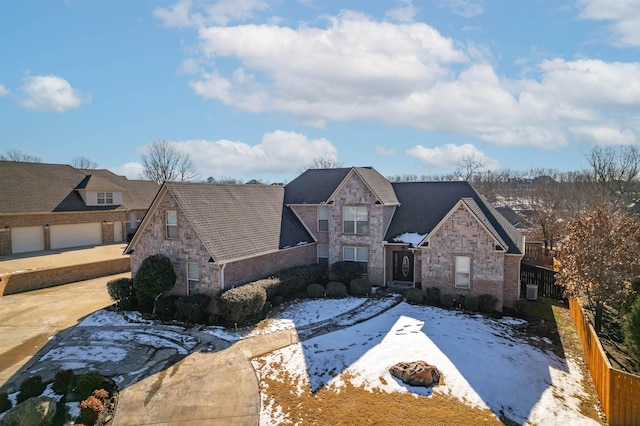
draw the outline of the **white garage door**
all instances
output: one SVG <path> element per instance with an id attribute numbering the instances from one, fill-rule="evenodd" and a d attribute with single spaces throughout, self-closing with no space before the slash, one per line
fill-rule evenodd
<path id="1" fill-rule="evenodd" d="M 50 226 L 50 233 L 51 249 L 55 249 L 91 245 L 98 245 L 102 244 L 102 223 L 86 223 L 84 224 L 54 225 Z"/>
<path id="2" fill-rule="evenodd" d="M 29 227 L 19 227 L 11 228 L 11 233 L 12 253 L 21 253 L 35 251 L 40 251 L 45 249 L 44 238 L 44 226 L 31 226 Z"/>

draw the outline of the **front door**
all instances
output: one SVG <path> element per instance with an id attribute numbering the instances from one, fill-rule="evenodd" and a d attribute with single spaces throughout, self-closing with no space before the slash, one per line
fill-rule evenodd
<path id="1" fill-rule="evenodd" d="M 414 254 L 409 251 L 393 251 L 393 280 L 398 281 L 413 282 L 414 276 Z"/>

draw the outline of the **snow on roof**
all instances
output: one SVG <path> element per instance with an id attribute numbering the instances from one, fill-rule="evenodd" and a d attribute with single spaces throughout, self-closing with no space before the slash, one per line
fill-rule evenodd
<path id="1" fill-rule="evenodd" d="M 407 232 L 392 238 L 393 243 L 394 242 L 406 243 L 415 247 L 418 246 L 427 235 L 428 234 L 421 234 L 413 232 Z"/>

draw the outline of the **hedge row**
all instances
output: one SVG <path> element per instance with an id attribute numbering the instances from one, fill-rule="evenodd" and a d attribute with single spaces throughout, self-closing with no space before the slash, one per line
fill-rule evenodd
<path id="1" fill-rule="evenodd" d="M 407 293 L 406 297 L 408 302 L 414 304 L 424 304 L 434 306 L 440 306 L 449 309 L 454 308 L 459 309 L 463 309 L 474 312 L 489 313 L 495 310 L 497 298 L 490 294 L 483 294 L 479 296 L 473 295 L 465 295 L 441 294 L 440 289 L 436 287 L 426 288 L 424 292 L 419 289 L 410 289 Z"/>
<path id="2" fill-rule="evenodd" d="M 357 278 L 359 279 L 354 279 L 350 282 L 348 287 L 340 281 L 331 281 L 327 284 L 326 288 L 320 284 L 314 283 L 310 284 L 306 291 L 309 298 L 321 298 L 325 297 L 334 298 L 339 298 L 344 297 L 348 294 L 357 297 L 361 297 L 370 295 L 372 291 L 372 286 L 367 279 Z"/>

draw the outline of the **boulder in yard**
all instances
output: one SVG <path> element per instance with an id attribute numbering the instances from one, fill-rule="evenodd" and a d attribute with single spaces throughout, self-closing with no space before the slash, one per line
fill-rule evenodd
<path id="1" fill-rule="evenodd" d="M 20 426 L 50 424 L 56 413 L 56 400 L 48 397 L 40 396 L 30 398 L 7 411 L 2 419 L 0 419 L 0 425 L 5 426 Z"/>
<path id="2" fill-rule="evenodd" d="M 406 384 L 413 386 L 431 387 L 439 384 L 442 374 L 435 366 L 431 365 L 424 361 L 414 361 L 412 362 L 401 362 L 393 366 L 389 369 L 390 373 L 395 377 L 401 380 Z"/>

